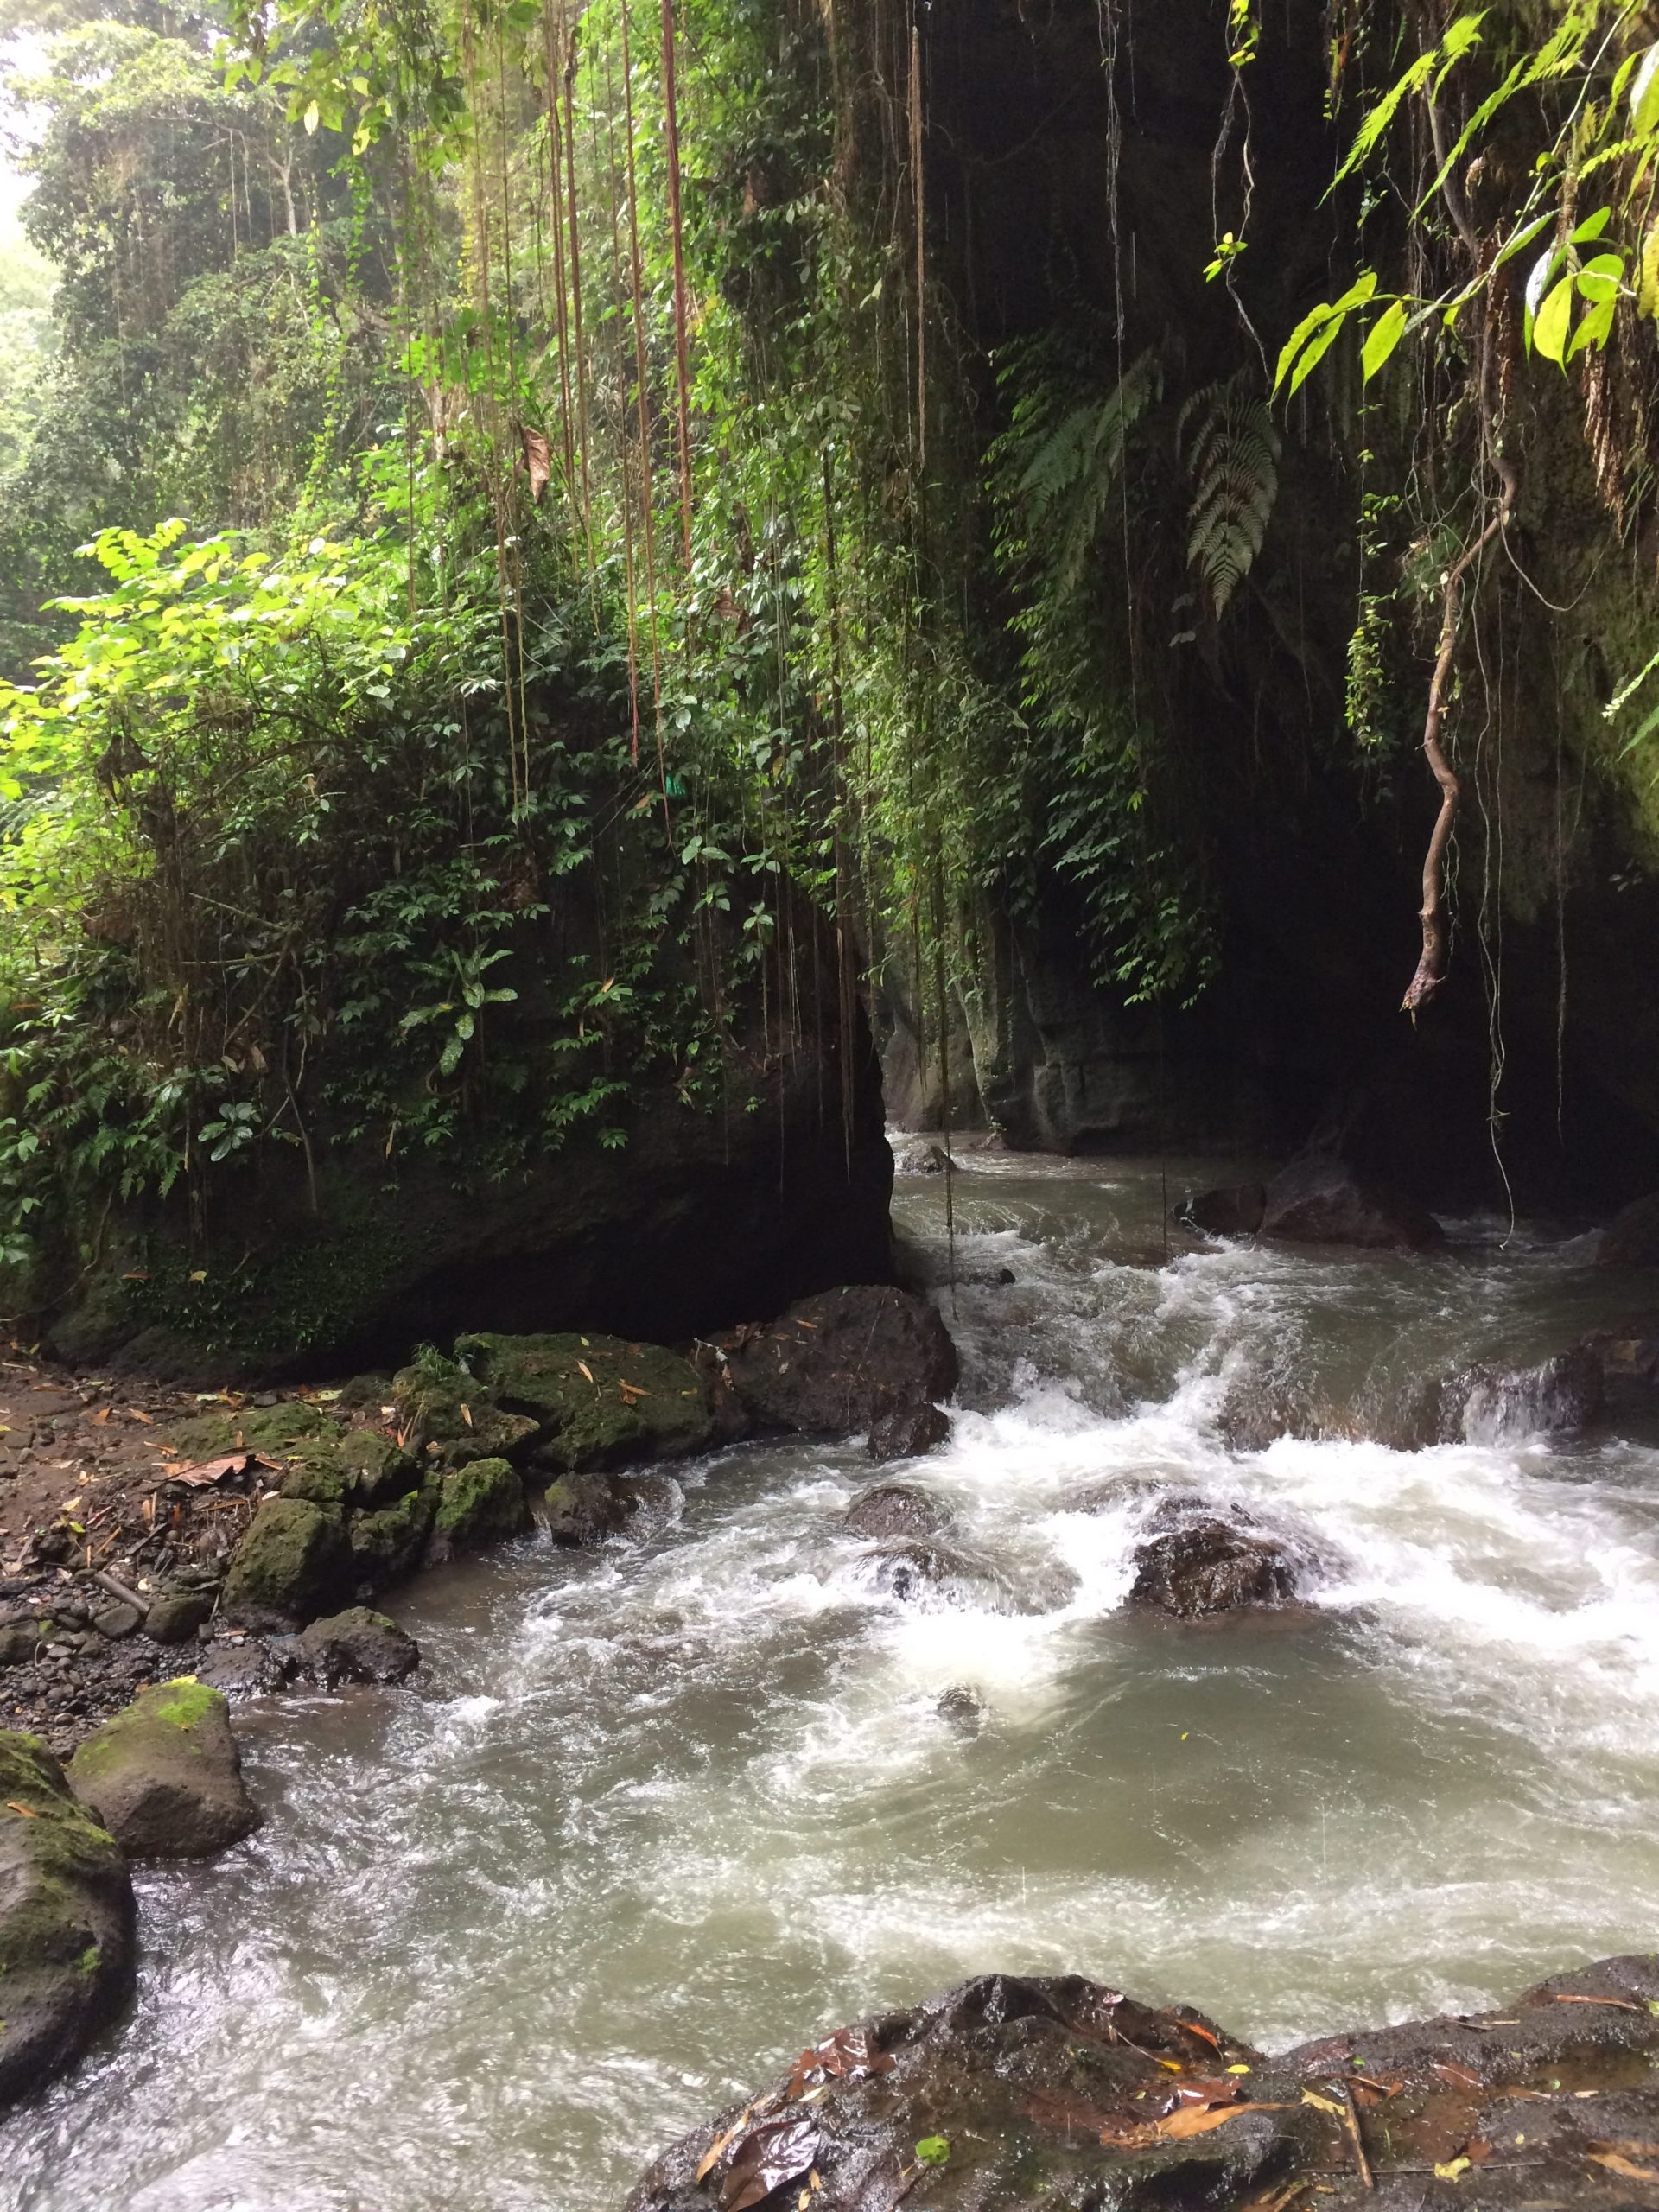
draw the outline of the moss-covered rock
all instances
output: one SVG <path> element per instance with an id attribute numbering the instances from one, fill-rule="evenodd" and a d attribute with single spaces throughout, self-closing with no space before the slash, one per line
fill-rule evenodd
<path id="1" fill-rule="evenodd" d="M 0 1732 L 0 2106 L 43 2083 L 71 2061 L 123 2005 L 132 1986 L 134 1906 L 127 1865 L 115 1840 L 74 1796 L 59 1765 L 38 1738 Z"/>
<path id="2" fill-rule="evenodd" d="M 442 1483 L 436 1474 L 393 1503 L 372 1512 L 353 1512 L 345 1523 L 352 1555 L 353 1587 L 360 1592 L 370 1592 L 410 1572 L 418 1564 L 436 1511 Z"/>
<path id="3" fill-rule="evenodd" d="M 162 1440 L 187 1463 L 221 1458 L 242 1450 L 251 1451 L 282 1472 L 282 1495 L 342 1509 L 353 1504 L 372 1509 L 404 1495 L 418 1479 L 417 1461 L 395 1439 L 372 1428 L 354 1427 L 308 1400 L 292 1400 L 266 1408 L 219 1409 L 190 1418 L 163 1432 Z"/>
<path id="4" fill-rule="evenodd" d="M 398 1421 L 410 1446 L 429 1465 L 454 1467 L 476 1459 L 522 1458 L 540 1433 L 540 1423 L 533 1418 L 502 1410 L 477 1376 L 428 1347 L 393 1378 L 392 1392 Z"/>
<path id="5" fill-rule="evenodd" d="M 435 1564 L 461 1551 L 476 1548 L 518 1534 L 529 1525 L 529 1512 L 522 1480 L 504 1458 L 474 1461 L 443 1474 L 428 1550 L 428 1557 Z"/>
<path id="6" fill-rule="evenodd" d="M 149 1858 L 202 1857 L 241 1840 L 257 1825 L 257 1815 L 243 1782 L 226 1701 L 221 1693 L 186 1676 L 140 1692 L 131 1705 L 98 1729 L 77 1749 L 67 1772 L 75 1793 L 131 1856 Z"/>
<path id="7" fill-rule="evenodd" d="M 621 1529 L 638 1508 L 639 1499 L 602 1474 L 588 1472 L 563 1476 L 549 1485 L 545 1494 L 543 1523 L 555 1543 L 575 1546 L 595 1542 Z"/>
<path id="8" fill-rule="evenodd" d="M 540 1429 L 534 1455 L 539 1462 L 567 1472 L 686 1454 L 707 1446 L 715 1427 L 702 1380 L 687 1362 L 658 1345 L 629 1344 L 614 1337 L 569 1333 L 529 1336 L 465 1335 L 456 1343 L 456 1359 L 480 1381 L 499 1406 L 536 1419 Z"/>
<path id="9" fill-rule="evenodd" d="M 328 1611 L 344 1596 L 351 1576 L 352 1556 L 343 1514 L 335 1507 L 280 1497 L 264 1501 L 232 1556 L 224 1587 L 223 1609 L 231 1619 L 255 1627 L 293 1627 Z"/>

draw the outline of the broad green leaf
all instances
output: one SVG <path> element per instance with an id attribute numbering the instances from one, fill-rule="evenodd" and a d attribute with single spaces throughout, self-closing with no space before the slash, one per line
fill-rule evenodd
<path id="1" fill-rule="evenodd" d="M 1622 256 L 1615 252 L 1596 256 L 1579 270 L 1576 280 L 1579 291 L 1586 300 L 1599 303 L 1616 302 L 1624 279 L 1625 264 Z"/>
<path id="2" fill-rule="evenodd" d="M 1493 266 L 1502 265 L 1531 242 L 1543 229 L 1555 219 L 1554 211 L 1548 211 L 1524 225 L 1515 232 L 1496 257 Z"/>
<path id="3" fill-rule="evenodd" d="M 1575 284 L 1572 275 L 1562 276 L 1544 299 L 1533 321 L 1532 346 L 1542 357 L 1563 366 L 1575 296 Z"/>
<path id="4" fill-rule="evenodd" d="M 1659 219 L 1649 226 L 1642 251 L 1637 295 L 1637 313 L 1644 316 L 1659 316 Z"/>
<path id="5" fill-rule="evenodd" d="M 1611 206 L 1604 206 L 1576 227 L 1570 235 L 1573 244 L 1589 243 L 1599 238 L 1605 230 L 1611 216 Z"/>
<path id="6" fill-rule="evenodd" d="M 1351 308 L 1367 302 L 1376 292 L 1377 279 L 1375 271 L 1366 270 L 1338 301 L 1316 306 L 1295 328 L 1280 354 L 1274 380 L 1275 391 L 1309 340 L 1335 318 L 1339 324 Z M 1294 391 L 1303 380 L 1312 362 L 1295 377 L 1291 387 Z M 1320 359 L 1332 340 L 1328 336 L 1319 348 Z"/>
<path id="7" fill-rule="evenodd" d="M 1363 381 L 1369 383 L 1387 362 L 1399 344 L 1407 325 L 1408 309 L 1403 300 L 1396 299 L 1390 304 L 1369 333 L 1362 352 L 1362 373 Z"/>
<path id="8" fill-rule="evenodd" d="M 1617 292 L 1592 306 L 1582 320 L 1567 350 L 1567 359 L 1570 361 L 1581 351 L 1605 345 L 1611 331 L 1617 306 Z"/>

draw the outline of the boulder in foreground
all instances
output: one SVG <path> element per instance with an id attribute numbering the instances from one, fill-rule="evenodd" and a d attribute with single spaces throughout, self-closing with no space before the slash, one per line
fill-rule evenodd
<path id="1" fill-rule="evenodd" d="M 134 1908 L 130 1874 L 118 1844 L 75 1796 L 56 1760 L 35 1737 L 0 1732 L 0 2107 L 44 2083 L 72 2061 L 123 2006 L 132 1988 Z"/>
<path id="2" fill-rule="evenodd" d="M 327 1688 L 343 1682 L 384 1684 L 403 1681 L 419 1664 L 419 1646 L 391 1618 L 365 1606 L 356 1606 L 311 1624 L 298 1638 L 298 1651 L 309 1674 Z"/>
<path id="3" fill-rule="evenodd" d="M 945 2212 L 1300 2212 L 1304 2206 L 1376 2212 L 1614 2212 L 1659 2201 L 1659 1956 L 1614 1958 L 1543 1983 L 1498 2013 L 1440 2018 L 1323 2038 L 1269 2060 L 1185 2006 L 1158 2010 L 1077 1976 L 1044 1980 L 988 1974 L 914 2010 L 885 2012 L 824 2037 L 755 2097 L 714 2119 L 658 2158 L 628 2198 L 626 2212 L 892 2212 L 899 2203 Z"/>
<path id="4" fill-rule="evenodd" d="M 1129 1603 L 1185 1618 L 1198 1618 L 1225 1611 L 1285 1605 L 1297 1594 L 1294 1566 L 1284 1546 L 1243 1519 L 1171 1506 L 1154 1519 L 1154 1531 L 1136 1548 Z"/>
<path id="5" fill-rule="evenodd" d="M 136 1858 L 191 1858 L 208 1856 L 242 1839 L 257 1826 L 258 1816 L 244 1783 L 226 1698 L 220 1692 L 187 1677 L 143 1690 L 129 1707 L 92 1733 L 76 1751 L 67 1771 L 74 1792 L 129 1854 Z"/>

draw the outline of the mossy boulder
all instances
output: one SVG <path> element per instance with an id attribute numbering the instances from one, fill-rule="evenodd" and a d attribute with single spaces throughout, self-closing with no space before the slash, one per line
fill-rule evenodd
<path id="1" fill-rule="evenodd" d="M 434 1473 L 419 1487 L 374 1511 L 351 1513 L 345 1526 L 351 1553 L 353 1587 L 361 1592 L 370 1592 L 412 1571 L 419 1563 L 442 1496 L 442 1478 Z"/>
<path id="2" fill-rule="evenodd" d="M 709 1445 L 715 1427 L 702 1378 L 689 1363 L 658 1345 L 630 1344 L 614 1337 L 567 1333 L 527 1336 L 478 1333 L 461 1337 L 456 1344 L 456 1359 L 481 1382 L 498 1406 L 536 1420 L 539 1430 L 534 1454 L 537 1462 L 565 1472 L 684 1455 Z"/>
<path id="3" fill-rule="evenodd" d="M 175 1425 L 162 1437 L 186 1463 L 220 1458 L 246 1449 L 282 1471 L 282 1495 L 341 1508 L 353 1504 L 372 1508 L 398 1497 L 416 1483 L 419 1471 L 414 1456 L 391 1437 L 374 1429 L 348 1427 L 341 1419 L 308 1400 L 292 1400 L 266 1408 L 217 1409 Z"/>
<path id="4" fill-rule="evenodd" d="M 474 1461 L 443 1474 L 427 1553 L 429 1560 L 435 1564 L 461 1551 L 477 1548 L 521 1533 L 529 1524 L 529 1511 L 522 1479 L 508 1461 L 499 1458 Z"/>
<path id="5" fill-rule="evenodd" d="M 118 2012 L 130 1993 L 133 1980 L 134 1902 L 127 1864 L 116 1841 L 75 1796 L 57 1762 L 37 1738 L 0 1732 L 0 2106 L 35 2089 L 63 2069 Z"/>
<path id="6" fill-rule="evenodd" d="M 95 1731 L 77 1750 L 67 1770 L 71 1787 L 130 1856 L 143 1858 L 192 1858 L 209 1855 L 244 1838 L 257 1824 L 258 1817 L 241 1777 L 239 1758 L 224 1695 L 191 1678 L 182 1678 L 141 1691 L 131 1705 Z"/>
<path id="7" fill-rule="evenodd" d="M 346 1594 L 352 1573 L 352 1553 L 346 1532 L 346 1518 L 337 1507 L 280 1497 L 265 1500 L 233 1554 L 224 1586 L 223 1609 L 230 1619 L 256 1628 L 292 1628 L 330 1610 Z"/>
<path id="8" fill-rule="evenodd" d="M 462 1465 L 472 1460 L 498 1458 L 521 1459 L 540 1433 L 541 1423 L 532 1417 L 502 1410 L 475 1374 L 427 1347 L 392 1379 L 392 1399 L 403 1432 L 426 1464 L 445 1468 Z"/>

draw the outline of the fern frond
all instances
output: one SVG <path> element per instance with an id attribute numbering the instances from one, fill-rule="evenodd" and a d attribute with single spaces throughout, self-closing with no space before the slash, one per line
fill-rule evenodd
<path id="1" fill-rule="evenodd" d="M 1207 591 L 1217 619 L 1259 555 L 1278 492 L 1281 440 L 1265 403 L 1248 391 L 1238 376 L 1195 391 L 1181 408 L 1176 428 L 1177 452 L 1194 487 L 1189 514 L 1188 562 Z"/>

